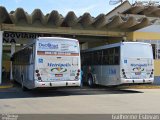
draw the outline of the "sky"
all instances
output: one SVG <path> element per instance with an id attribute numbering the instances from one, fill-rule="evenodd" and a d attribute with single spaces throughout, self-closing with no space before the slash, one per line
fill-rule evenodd
<path id="1" fill-rule="evenodd" d="M 106 14 L 120 4 L 113 5 L 109 5 L 109 2 L 110 0 L 0 0 L 0 6 L 4 6 L 7 10 L 8 12 L 13 11 L 15 11 L 18 7 L 22 8 L 27 12 L 30 14 L 32 13 L 34 9 L 41 9 L 41 10 L 43 13 L 45 15 L 53 10 L 57 10 L 58 12 L 64 16 L 70 11 L 74 11 L 77 17 L 82 15 L 86 12 L 88 12 L 92 15 L 91 16 L 95 17 L 102 13 L 105 14 Z M 131 4 L 134 0 L 129 0 Z M 111 0 L 113 1 L 115 1 L 116 0 Z"/>

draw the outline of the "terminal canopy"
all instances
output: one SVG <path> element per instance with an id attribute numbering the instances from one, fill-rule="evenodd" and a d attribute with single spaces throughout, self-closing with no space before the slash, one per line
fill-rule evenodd
<path id="1" fill-rule="evenodd" d="M 55 28 L 65 28 L 76 29 L 95 30 L 99 30 L 120 31 L 133 31 L 150 25 L 154 23 L 157 19 L 156 17 L 160 17 L 160 8 L 157 6 L 138 6 L 134 4 L 132 5 L 127 1 L 123 2 L 123 3 L 107 14 L 100 14 L 96 17 L 91 16 L 90 14 L 86 12 L 81 16 L 76 16 L 76 14 L 72 11 L 68 12 L 68 13 L 65 17 L 61 15 L 58 11 L 54 10 L 52 12 L 45 15 L 43 13 L 40 9 L 36 9 L 30 14 L 29 14 L 22 8 L 18 8 L 14 11 L 8 12 L 5 7 L 1 6 L 0 7 L 0 24 L 13 24 L 17 26 L 25 26 L 23 27 L 32 26 L 36 27 Z"/>

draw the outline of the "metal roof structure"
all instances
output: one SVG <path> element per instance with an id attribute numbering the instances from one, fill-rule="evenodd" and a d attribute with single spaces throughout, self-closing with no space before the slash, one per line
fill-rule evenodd
<path id="1" fill-rule="evenodd" d="M 43 13 L 40 9 L 36 9 L 30 14 L 29 14 L 22 8 L 18 8 L 14 11 L 8 12 L 5 7 L 1 6 L 0 7 L 0 18 L 1 30 L 7 31 L 11 31 L 20 32 L 18 31 L 27 32 L 51 33 L 64 34 L 62 33 L 69 34 L 89 35 L 106 36 L 123 36 L 125 31 L 134 31 L 141 28 L 146 27 L 155 23 L 155 22 L 160 15 L 159 10 L 159 6 L 150 6 L 148 7 L 131 5 L 127 0 L 106 15 L 105 14 L 101 14 L 96 17 L 91 16 L 89 13 L 85 13 L 81 16 L 77 17 L 75 13 L 72 11 L 68 12 L 68 13 L 65 17 L 61 15 L 58 11 L 53 10 L 52 12 L 45 15 Z M 139 13 L 143 13 L 143 15 L 138 16 L 132 15 L 134 14 L 139 15 Z M 151 12 L 146 12 L 149 11 Z M 147 17 L 150 16 L 152 17 Z"/>
<path id="2" fill-rule="evenodd" d="M 144 15 L 148 17 L 160 17 L 160 5 L 158 3 L 154 2 L 145 4 L 142 2 L 137 2 L 135 3 L 131 6 L 132 7 L 122 13 L 125 14 L 133 14 Z"/>

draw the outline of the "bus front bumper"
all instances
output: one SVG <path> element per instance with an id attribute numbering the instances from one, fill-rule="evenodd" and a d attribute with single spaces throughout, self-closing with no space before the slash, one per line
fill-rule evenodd
<path id="1" fill-rule="evenodd" d="M 121 83 L 123 84 L 127 83 L 131 84 L 138 83 L 153 83 L 154 79 L 155 78 L 143 79 L 127 79 L 121 78 Z"/>
<path id="2" fill-rule="evenodd" d="M 61 87 L 74 86 L 80 86 L 80 81 L 65 81 L 51 82 L 45 82 L 35 81 L 35 87 L 37 88 L 41 87 L 39 88 L 48 87 Z"/>

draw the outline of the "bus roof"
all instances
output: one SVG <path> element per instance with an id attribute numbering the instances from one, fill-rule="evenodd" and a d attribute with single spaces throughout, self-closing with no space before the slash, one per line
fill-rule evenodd
<path id="1" fill-rule="evenodd" d="M 58 37 L 38 37 L 37 39 L 41 40 L 44 39 L 51 40 L 55 39 L 62 40 L 70 40 L 73 41 L 71 40 L 75 41 L 79 41 L 76 39 L 70 38 Z"/>
<path id="2" fill-rule="evenodd" d="M 141 44 L 146 45 L 150 45 L 152 44 L 141 42 L 120 42 L 118 43 L 110 44 L 96 47 L 95 48 L 91 48 L 84 50 L 81 51 L 84 52 L 88 52 L 98 50 L 102 50 L 103 49 L 116 47 L 126 44 Z"/>

